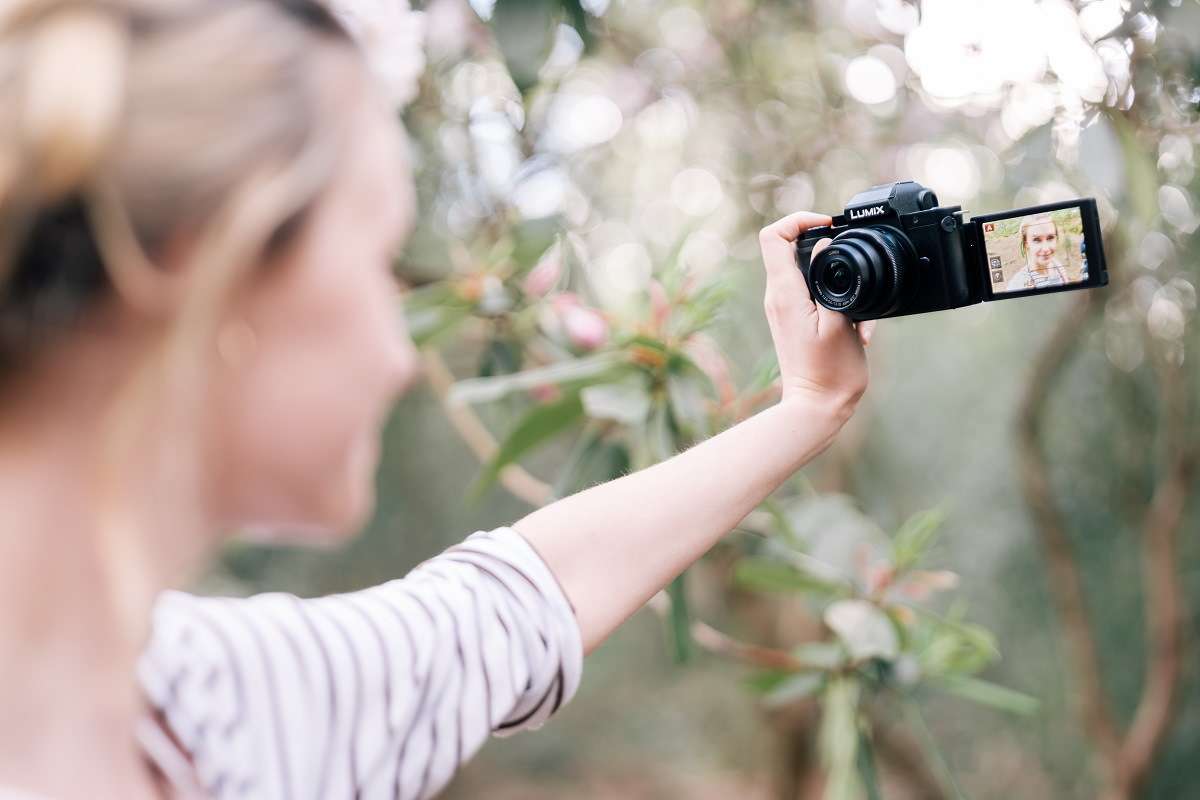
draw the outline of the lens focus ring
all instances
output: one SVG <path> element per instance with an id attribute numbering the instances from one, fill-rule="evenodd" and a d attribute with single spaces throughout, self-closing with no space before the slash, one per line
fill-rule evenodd
<path id="1" fill-rule="evenodd" d="M 826 307 L 862 319 L 886 315 L 896 308 L 903 293 L 906 275 L 915 259 L 915 250 L 904 232 L 890 226 L 879 225 L 854 228 L 843 232 L 811 261 L 810 282 L 816 300 Z"/>

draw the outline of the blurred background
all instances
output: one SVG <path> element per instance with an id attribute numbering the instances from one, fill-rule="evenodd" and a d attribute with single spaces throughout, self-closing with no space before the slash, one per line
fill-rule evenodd
<path id="1" fill-rule="evenodd" d="M 772 351 L 764 317 L 757 229 L 792 210 L 839 212 L 852 194 L 873 184 L 915 178 L 972 215 L 1086 195 L 1098 198 L 1112 284 L 1105 289 L 1002 302 L 882 322 L 870 350 L 873 381 L 862 408 L 833 448 L 588 659 L 580 695 L 540 732 L 489 743 L 445 794 L 451 798 L 1200 797 L 1200 662 L 1189 642 L 1200 628 L 1200 511 L 1196 297 L 1200 217 L 1200 4 L 1193 0 L 815 0 L 808 2 L 609 0 L 435 0 L 413 3 L 424 31 L 423 53 L 390 52 L 411 142 L 419 189 L 419 227 L 396 269 L 409 285 L 408 322 L 427 351 L 426 381 L 399 404 L 387 432 L 376 517 L 362 537 L 335 553 L 234 545 L 205 586 L 238 594 L 268 589 L 311 595 L 353 589 L 395 577 L 475 530 L 511 523 L 538 503 L 653 462 L 772 402 Z"/>

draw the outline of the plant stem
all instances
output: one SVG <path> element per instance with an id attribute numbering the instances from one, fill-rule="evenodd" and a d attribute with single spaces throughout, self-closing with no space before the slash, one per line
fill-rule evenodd
<path id="1" fill-rule="evenodd" d="M 945 793 L 956 800 L 967 800 L 966 796 L 955 779 L 917 705 L 911 700 L 904 700 L 903 706 L 912 726 L 917 733 L 922 746 Z"/>

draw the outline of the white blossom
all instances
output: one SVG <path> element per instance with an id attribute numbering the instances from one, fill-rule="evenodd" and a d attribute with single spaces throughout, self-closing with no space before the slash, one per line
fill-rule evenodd
<path id="1" fill-rule="evenodd" d="M 419 79 L 425 67 L 425 57 L 423 49 L 424 19 L 420 12 L 413 11 L 408 0 L 328 0 L 330 9 L 356 39 L 363 50 L 371 68 L 392 102 L 402 108 L 414 99 L 418 91 Z"/>

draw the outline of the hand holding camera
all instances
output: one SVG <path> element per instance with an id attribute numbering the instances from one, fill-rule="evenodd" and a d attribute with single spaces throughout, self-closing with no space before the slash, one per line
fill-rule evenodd
<path id="1" fill-rule="evenodd" d="M 843 214 L 832 219 L 831 225 L 808 228 L 797 241 L 796 257 L 812 297 L 824 308 L 843 313 L 852 320 L 867 320 L 944 310 L 980 302 L 1108 285 L 1108 280 L 1095 199 L 1085 198 L 964 219 L 960 206 L 940 206 L 935 193 L 913 180 L 875 186 L 852 197 Z M 818 252 L 817 241 L 831 236 L 831 246 Z"/>
<path id="2" fill-rule="evenodd" d="M 849 417 L 867 385 L 868 374 L 864 348 L 873 333 L 874 321 L 855 324 L 846 316 L 814 303 L 803 277 L 795 267 L 795 250 L 797 239 L 812 229 L 828 230 L 831 217 L 807 212 L 790 214 L 761 230 L 760 240 L 767 280 L 764 307 L 779 361 L 783 402 L 817 403 L 823 408 L 833 408 L 841 422 Z"/>

